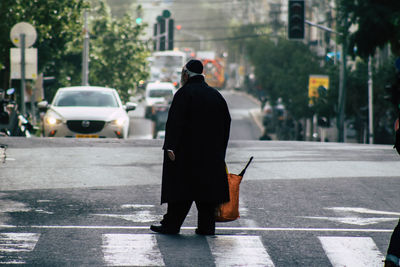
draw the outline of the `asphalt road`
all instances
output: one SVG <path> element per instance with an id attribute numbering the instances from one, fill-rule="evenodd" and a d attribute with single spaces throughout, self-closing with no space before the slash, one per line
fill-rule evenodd
<path id="1" fill-rule="evenodd" d="M 230 141 L 226 162 L 231 172 L 238 173 L 251 155 L 255 157 L 241 185 L 241 218 L 236 221 L 217 225 L 216 236 L 204 237 L 194 235 L 197 218 L 193 207 L 179 236 L 167 236 L 154 234 L 148 229 L 150 224 L 158 222 L 167 207 L 159 205 L 160 197 L 161 151 L 162 140 L 91 140 L 3 138 L 0 142 L 9 146 L 7 150 L 2 149 L 0 156 L 5 155 L 5 163 L 0 164 L 0 263 L 13 263 L 42 266 L 273 266 L 382 266 L 381 261 L 385 255 L 391 232 L 397 223 L 400 213 L 400 201 L 398 197 L 400 158 L 390 146 L 300 142 Z"/>
<path id="2" fill-rule="evenodd" d="M 260 129 L 255 122 L 253 116 L 251 116 L 251 111 L 259 109 L 260 106 L 258 102 L 254 100 L 249 96 L 242 93 L 231 91 L 221 91 L 228 104 L 232 119 L 230 140 L 258 140 L 262 133 Z M 144 118 L 144 114 L 145 110 L 143 101 L 141 102 L 135 111 L 131 111 L 129 115 L 131 119 L 129 135 L 129 139 L 153 139 L 153 130 L 154 126 L 152 121 Z"/>

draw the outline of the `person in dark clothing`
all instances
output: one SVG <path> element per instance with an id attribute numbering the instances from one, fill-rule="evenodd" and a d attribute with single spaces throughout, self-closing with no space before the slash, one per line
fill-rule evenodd
<path id="1" fill-rule="evenodd" d="M 385 263 L 384 267 L 396 267 L 400 266 L 400 219 L 392 234 L 387 252 Z M 400 131 L 399 126 L 400 118 L 400 114 L 399 112 L 399 117 L 396 122 L 395 125 L 396 138 L 395 145 L 395 149 L 396 147 L 398 153 L 400 154 Z"/>
<path id="2" fill-rule="evenodd" d="M 400 219 L 399 222 L 394 231 L 392 234 L 387 252 L 385 263 L 385 267 L 393 267 L 397 266 L 398 267 L 400 263 Z"/>
<path id="3" fill-rule="evenodd" d="M 196 234 L 207 235 L 215 235 L 215 210 L 218 205 L 229 201 L 229 190 L 225 165 L 225 156 L 229 138 L 231 118 L 227 104 L 222 95 L 215 89 L 206 84 L 203 74 L 203 64 L 197 60 L 191 60 L 183 67 L 181 81 L 182 86 L 175 94 L 169 110 L 165 133 L 165 138 L 163 147 L 164 155 L 161 195 L 161 204 L 168 203 L 167 211 L 160 225 L 153 225 L 149 228 L 155 232 L 167 234 L 178 234 L 181 227 L 190 209 L 193 202 L 195 202 L 198 210 L 198 222 Z"/>

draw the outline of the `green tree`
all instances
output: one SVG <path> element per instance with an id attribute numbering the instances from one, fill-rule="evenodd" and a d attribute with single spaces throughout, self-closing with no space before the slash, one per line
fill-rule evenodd
<path id="1" fill-rule="evenodd" d="M 347 89 L 346 118 L 355 120 L 358 133 L 358 139 L 362 142 L 364 133 L 368 124 L 368 91 L 367 60 L 369 56 L 374 56 L 378 48 L 383 48 L 389 44 L 393 53 L 400 57 L 400 2 L 396 0 L 384 0 L 380 1 L 368 0 L 363 1 L 351 0 L 337 0 L 338 18 L 339 32 L 344 33 L 339 39 L 341 43 L 347 45 L 347 49 L 356 61 L 355 68 L 348 70 Z M 396 79 L 395 75 L 394 58 L 389 58 L 379 65 L 373 64 L 373 86 L 374 94 L 373 99 L 375 143 L 393 143 L 393 122 L 396 115 L 396 110 L 385 98 L 385 86 L 394 83 Z M 349 30 L 351 26 L 356 26 L 356 30 L 352 31 Z M 343 39 L 347 36 L 347 40 Z"/>
<path id="2" fill-rule="evenodd" d="M 374 55 L 376 48 L 384 46 L 389 43 L 391 44 L 392 50 L 395 54 L 400 55 L 400 1 L 396 0 L 361 0 L 337 0 L 339 19 L 341 25 L 345 25 L 349 23 L 357 26 L 357 30 L 349 35 L 349 51 L 355 51 L 356 54 L 364 58 L 370 55 Z"/>
<path id="3" fill-rule="evenodd" d="M 147 79 L 148 74 L 148 68 L 146 59 L 150 54 L 147 47 L 147 43 L 139 39 L 143 34 L 143 30 L 148 25 L 144 24 L 137 25 L 134 18 L 127 14 L 118 20 L 111 17 L 110 8 L 102 1 L 93 14 L 94 18 L 91 22 L 91 34 L 94 38 L 91 40 L 90 63 L 90 75 L 89 80 L 90 84 L 116 88 L 124 100 L 128 99 L 130 90 L 132 91 L 136 89 L 139 81 Z"/>
<path id="4" fill-rule="evenodd" d="M 38 48 L 38 72 L 44 72 L 49 75 L 54 76 L 58 79 L 69 73 L 64 67 L 64 62 L 70 62 L 70 57 L 75 57 L 69 53 L 68 44 L 81 39 L 82 25 L 82 10 L 87 6 L 83 0 L 1 0 L 0 2 L 0 34 L 4 37 L 0 41 L 0 62 L 4 66 L 0 74 L 0 87 L 7 88 L 9 84 L 10 72 L 10 68 L 9 49 L 13 46 L 9 38 L 11 28 L 17 23 L 24 21 L 33 25 L 37 32 L 37 39 L 34 47 Z M 56 84 L 62 83 L 62 81 L 58 80 Z"/>
<path id="5" fill-rule="evenodd" d="M 310 112 L 308 94 L 308 82 L 310 74 L 327 74 L 327 70 L 322 69 L 320 65 L 320 60 L 307 46 L 300 42 L 294 42 L 281 38 L 276 42 L 266 38 L 260 38 L 248 42 L 248 48 L 250 59 L 255 69 L 255 75 L 258 83 L 265 92 L 272 104 L 276 103 L 277 99 L 281 98 L 286 108 L 294 118 L 298 120 L 310 116 Z M 324 103 L 319 103 L 316 112 L 322 112 L 329 104 L 331 114 L 333 111 L 333 106 L 329 100 Z M 327 99 L 331 99 L 335 94 L 336 91 L 334 87 L 328 91 Z"/>

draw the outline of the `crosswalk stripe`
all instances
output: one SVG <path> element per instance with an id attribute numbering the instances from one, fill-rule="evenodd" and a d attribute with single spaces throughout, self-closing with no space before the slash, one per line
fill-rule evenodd
<path id="1" fill-rule="evenodd" d="M 378 249 L 375 243 L 372 238 L 368 237 L 350 237 L 320 236 L 319 239 L 325 252 L 329 259 L 333 267 L 344 267 L 342 266 L 351 267 L 361 267 L 370 266 L 368 267 L 382 266 L 382 260 L 384 257 Z"/>
<path id="2" fill-rule="evenodd" d="M 238 231 L 242 232 L 244 231 L 267 232 L 329 232 L 353 232 L 376 233 L 392 233 L 393 229 L 354 228 L 281 228 L 249 227 L 216 227 L 216 231 Z M 32 225 L 28 226 L 24 226 L 23 228 L 42 229 L 108 229 L 131 230 L 149 230 L 149 226 L 139 226 L 97 225 Z M 21 226 L 15 225 L 0 225 L 0 229 L 16 229 L 21 228 Z M 181 227 L 181 230 L 193 230 L 197 228 L 194 226 L 185 227 Z"/>
<path id="3" fill-rule="evenodd" d="M 222 266 L 226 267 L 231 266 L 256 266 L 273 267 L 274 265 L 269 255 L 265 249 L 261 241 L 259 236 L 216 236 L 214 237 L 207 237 L 207 239 L 211 252 L 215 259 L 215 263 L 217 267 Z"/>
<path id="4" fill-rule="evenodd" d="M 26 263 L 24 259 L 24 255 L 19 253 L 24 252 L 22 253 L 31 252 L 35 248 L 36 244 L 39 240 L 40 234 L 34 233 L 0 233 L 0 264 L 22 264 Z"/>
<path id="5" fill-rule="evenodd" d="M 104 258 L 107 266 L 165 266 L 161 253 L 158 247 L 155 235 L 145 234 L 102 234 L 103 244 L 103 248 Z"/>

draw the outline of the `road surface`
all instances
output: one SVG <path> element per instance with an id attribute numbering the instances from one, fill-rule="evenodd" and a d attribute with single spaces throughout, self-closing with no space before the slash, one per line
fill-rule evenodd
<path id="1" fill-rule="evenodd" d="M 221 91 L 228 104 L 232 119 L 230 140 L 258 140 L 262 133 L 259 127 L 256 123 L 252 115 L 252 111 L 258 110 L 260 107 L 259 103 L 251 97 L 243 93 L 231 91 Z M 144 103 L 139 103 L 137 110 L 129 112 L 129 115 L 131 119 L 129 139 L 153 139 L 153 130 L 154 126 L 152 121 L 144 118 L 144 114 L 145 110 Z"/>
<path id="2" fill-rule="evenodd" d="M 14 263 L 43 266 L 234 266 L 238 264 L 245 266 L 382 266 L 391 232 L 397 223 L 400 214 L 398 192 L 400 186 L 399 157 L 390 146 L 300 142 L 254 141 L 230 141 L 226 162 L 231 172 L 238 173 L 251 155 L 255 157 L 241 185 L 241 218 L 234 222 L 217 224 L 216 236 L 206 237 L 194 235 L 197 218 L 194 206 L 185 222 L 180 235 L 170 236 L 154 234 L 149 229 L 149 225 L 158 222 L 167 208 L 160 205 L 161 148 L 162 140 L 94 140 L 5 138 L 0 141 L 8 145 L 8 150 L 0 152 L 0 157 L 6 156 L 4 163 L 0 164 L 0 263 Z"/>

